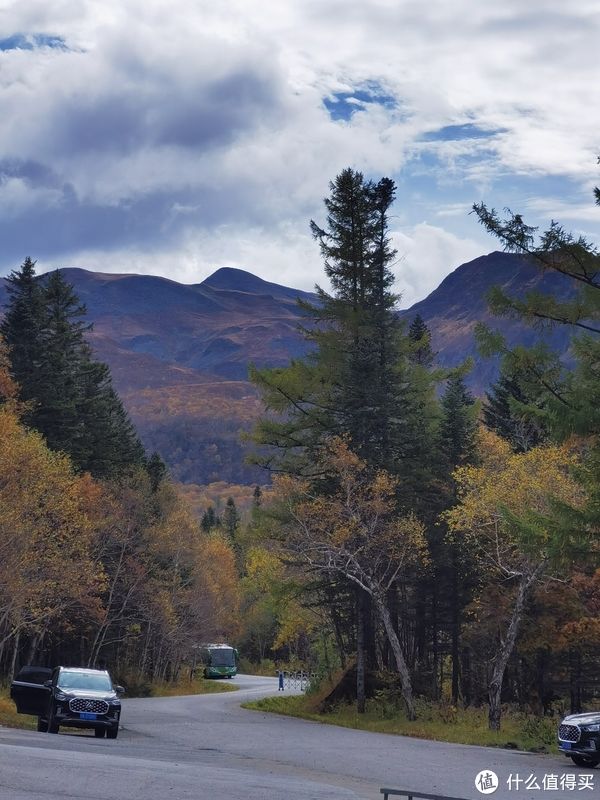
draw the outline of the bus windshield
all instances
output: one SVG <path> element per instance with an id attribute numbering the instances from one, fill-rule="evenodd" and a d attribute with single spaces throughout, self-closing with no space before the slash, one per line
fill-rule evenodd
<path id="1" fill-rule="evenodd" d="M 209 650 L 210 658 L 210 662 L 212 666 L 225 666 L 232 667 L 236 665 L 235 656 L 235 652 L 233 648 L 217 648 Z"/>

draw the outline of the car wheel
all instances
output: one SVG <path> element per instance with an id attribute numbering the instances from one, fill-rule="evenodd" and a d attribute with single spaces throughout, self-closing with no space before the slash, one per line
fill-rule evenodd
<path id="1" fill-rule="evenodd" d="M 106 730 L 106 737 L 109 739 L 116 739 L 118 735 L 118 727 L 114 727 L 116 728 L 110 728 Z"/>
<path id="2" fill-rule="evenodd" d="M 104 738 L 106 731 L 104 728 L 95 728 L 94 730 L 94 734 L 96 738 Z"/>
<path id="3" fill-rule="evenodd" d="M 600 762 L 600 758 L 590 756 L 570 755 L 571 759 L 573 760 L 574 764 L 580 767 L 596 767 Z"/>
<path id="4" fill-rule="evenodd" d="M 40 717 L 38 717 L 37 724 L 37 731 L 40 732 L 47 732 L 48 728 L 48 726 L 47 722 Z"/>

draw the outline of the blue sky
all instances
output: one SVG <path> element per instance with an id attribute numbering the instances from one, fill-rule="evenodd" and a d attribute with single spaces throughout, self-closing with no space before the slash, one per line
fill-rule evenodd
<path id="1" fill-rule="evenodd" d="M 600 243 L 600 210 L 593 205 L 592 188 L 599 182 L 600 110 L 596 95 L 599 76 L 600 7 L 596 0 L 483 3 L 479 0 L 367 0 L 355 4 L 340 0 L 221 0 L 126 0 L 52 0 L 8 1 L 0 9 L 0 88 L 3 112 L 0 124 L 0 274 L 5 274 L 30 254 L 42 269 L 76 265 L 104 271 L 157 273 L 186 282 L 198 282 L 220 266 L 240 266 L 265 278 L 308 289 L 323 279 L 318 250 L 309 233 L 309 219 L 321 220 L 329 180 L 348 165 L 374 178 L 391 176 L 399 187 L 391 224 L 398 255 L 396 288 L 406 305 L 428 294 L 452 268 L 497 246 L 469 213 L 474 201 L 522 212 L 530 223 L 543 226 L 552 218 Z"/>

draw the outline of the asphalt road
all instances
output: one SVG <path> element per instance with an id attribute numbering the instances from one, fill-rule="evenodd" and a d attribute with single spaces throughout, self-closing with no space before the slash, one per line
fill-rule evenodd
<path id="1" fill-rule="evenodd" d="M 244 700 L 277 693 L 277 679 L 239 676 L 233 680 L 239 692 L 174 698 L 133 699 L 124 701 L 122 728 L 116 741 L 95 738 L 92 732 L 76 732 L 65 728 L 57 735 L 0 728 L 0 800 L 64 800 L 73 798 L 91 800 L 296 800 L 375 800 L 382 786 L 386 786 L 473 800 L 484 797 L 474 786 L 477 773 L 492 770 L 498 775 L 499 787 L 491 796 L 496 800 L 531 800 L 535 798 L 596 797 L 600 795 L 600 770 L 580 770 L 564 757 L 535 755 L 487 748 L 460 746 L 351 730 L 242 709 L 238 706 Z M 574 775 L 563 790 L 553 787 L 564 775 Z M 581 788 L 590 774 L 593 790 Z M 541 787 L 536 790 L 529 776 Z"/>

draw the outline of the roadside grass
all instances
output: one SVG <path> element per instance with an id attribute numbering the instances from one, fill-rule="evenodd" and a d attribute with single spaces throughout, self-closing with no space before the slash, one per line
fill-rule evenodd
<path id="1" fill-rule="evenodd" d="M 557 720 L 543 719 L 515 711 L 506 710 L 503 714 L 501 731 L 497 732 L 488 730 L 487 708 L 460 709 L 455 707 L 419 702 L 418 719 L 410 722 L 399 708 L 392 708 L 375 700 L 368 701 L 365 714 L 358 714 L 353 705 L 341 704 L 326 714 L 316 710 L 311 695 L 287 697 L 271 697 L 242 704 L 244 708 L 282 714 L 328 724 L 362 730 L 445 742 L 524 750 L 534 752 L 557 752 L 555 741 Z"/>
<path id="2" fill-rule="evenodd" d="M 14 702 L 10 699 L 9 690 L 6 688 L 0 688 L 0 726 L 16 728 L 21 728 L 35 730 L 37 726 L 37 719 L 33 716 L 17 714 Z"/>

